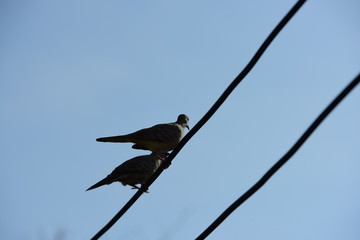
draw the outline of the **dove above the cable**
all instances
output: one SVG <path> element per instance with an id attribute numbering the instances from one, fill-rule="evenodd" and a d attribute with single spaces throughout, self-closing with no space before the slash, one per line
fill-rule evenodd
<path id="1" fill-rule="evenodd" d="M 169 154 L 167 153 L 152 153 L 149 155 L 144 155 L 136 157 L 126 161 L 113 170 L 109 175 L 97 183 L 87 189 L 86 191 L 94 189 L 104 185 L 108 185 L 114 182 L 121 182 L 124 186 L 128 185 L 132 186 L 132 189 L 141 189 L 135 184 L 139 184 L 143 185 L 148 179 L 160 166 L 162 162 Z M 165 169 L 168 165 L 164 167 Z"/>
<path id="2" fill-rule="evenodd" d="M 148 150 L 157 153 L 162 153 L 167 152 L 173 150 L 180 141 L 184 135 L 184 131 L 185 127 L 189 129 L 189 117 L 184 114 L 180 114 L 178 117 L 176 122 L 170 123 L 160 124 L 134 132 L 129 134 L 109 137 L 105 137 L 96 139 L 96 141 L 103 142 L 129 142 L 136 143 L 131 147 L 135 149 Z"/>

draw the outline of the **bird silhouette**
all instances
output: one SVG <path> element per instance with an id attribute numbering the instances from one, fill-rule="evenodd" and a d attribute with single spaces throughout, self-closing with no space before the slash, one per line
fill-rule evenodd
<path id="1" fill-rule="evenodd" d="M 188 121 L 189 123 L 189 117 L 184 114 L 180 114 L 178 117 L 176 122 L 170 123 L 160 124 L 134 132 L 129 134 L 116 136 L 106 137 L 96 139 L 96 141 L 103 142 L 129 142 L 136 143 L 131 147 L 135 149 L 148 150 L 158 153 L 162 153 L 167 152 L 173 150 L 180 141 L 184 135 L 184 128 L 189 128 Z"/>
<path id="2" fill-rule="evenodd" d="M 168 155 L 168 153 L 153 153 L 146 155 L 138 156 L 124 162 L 113 170 L 109 175 L 100 181 L 88 188 L 86 191 L 94 189 L 104 185 L 108 185 L 114 182 L 121 182 L 124 186 L 128 185 L 132 186 L 132 189 L 139 189 L 141 188 L 135 185 L 139 184 L 143 185 L 148 179 L 160 166 L 162 162 Z M 168 166 L 163 167 L 167 168 Z"/>

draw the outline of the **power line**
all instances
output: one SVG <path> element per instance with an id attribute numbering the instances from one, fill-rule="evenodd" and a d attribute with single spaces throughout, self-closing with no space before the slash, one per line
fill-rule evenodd
<path id="1" fill-rule="evenodd" d="M 355 87 L 360 81 L 360 73 L 327 107 L 316 119 L 305 132 L 291 148 L 286 154 L 267 171 L 261 179 L 257 182 L 246 192 L 232 204 L 202 233 L 195 240 L 200 240 L 204 239 L 213 231 L 234 211 L 256 192 L 277 172 L 297 151 L 316 129 L 323 121 L 334 109 L 338 105 Z"/>
<path id="2" fill-rule="evenodd" d="M 200 120 L 185 136 L 162 164 L 164 166 L 170 164 L 171 162 L 184 146 L 197 132 L 212 116 L 219 108 L 224 102 L 227 98 L 237 86 L 245 77 L 252 69 L 268 47 L 279 33 L 307 0 L 299 0 L 285 16 L 269 35 L 266 39 L 249 62 L 236 78 L 230 84 L 219 98 L 203 117 Z M 116 223 L 122 216 L 136 201 L 142 194 L 157 178 L 162 172 L 164 168 L 160 167 L 149 179 L 135 194 L 123 207 L 92 239 L 93 240 L 98 239 Z"/>

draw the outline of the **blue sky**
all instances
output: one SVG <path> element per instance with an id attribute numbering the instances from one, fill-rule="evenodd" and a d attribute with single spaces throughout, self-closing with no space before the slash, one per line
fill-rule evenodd
<path id="1" fill-rule="evenodd" d="M 147 152 L 132 149 L 130 144 L 97 143 L 96 137 L 126 133 L 161 123 L 175 121 L 179 113 L 190 115 L 190 128 L 198 121 L 247 63 L 268 34 L 293 5 L 295 1 L 133 1 L 112 0 L 102 1 L 65 0 L 61 1 L 36 0 L 32 1 L 7 0 L 0 2 L 0 107 L 1 155 L 0 168 L 1 212 L 0 239 L 39 240 L 90 239 L 136 192 L 117 183 L 85 193 L 87 188 L 104 177 L 124 161 Z M 194 239 L 227 207 L 264 174 L 266 170 L 284 154 L 332 99 L 359 73 L 360 53 L 359 2 L 354 0 L 309 1 L 278 36 L 255 67 L 213 117 L 181 151 L 170 166 L 150 188 L 150 194 L 143 195 L 113 228 L 104 235 L 103 239 L 131 239 L 170 240 Z M 227 219 L 208 239 L 341 239 L 354 240 L 360 238 L 360 196 L 359 191 L 360 173 L 360 89 L 356 88 L 333 112 L 292 159 L 257 193 Z"/>

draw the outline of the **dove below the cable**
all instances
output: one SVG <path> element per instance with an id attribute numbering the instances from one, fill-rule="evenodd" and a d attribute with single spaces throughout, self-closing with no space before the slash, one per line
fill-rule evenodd
<path id="1" fill-rule="evenodd" d="M 139 156 L 126 161 L 113 170 L 109 175 L 100 181 L 88 188 L 86 191 L 94 189 L 104 185 L 108 185 L 114 182 L 121 182 L 124 186 L 128 185 L 132 186 L 132 189 L 139 189 L 141 188 L 135 185 L 139 184 L 143 185 L 148 179 L 160 166 L 162 162 L 169 154 L 167 153 L 150 153 L 152 154 Z M 167 166 L 163 168 L 167 168 Z"/>

